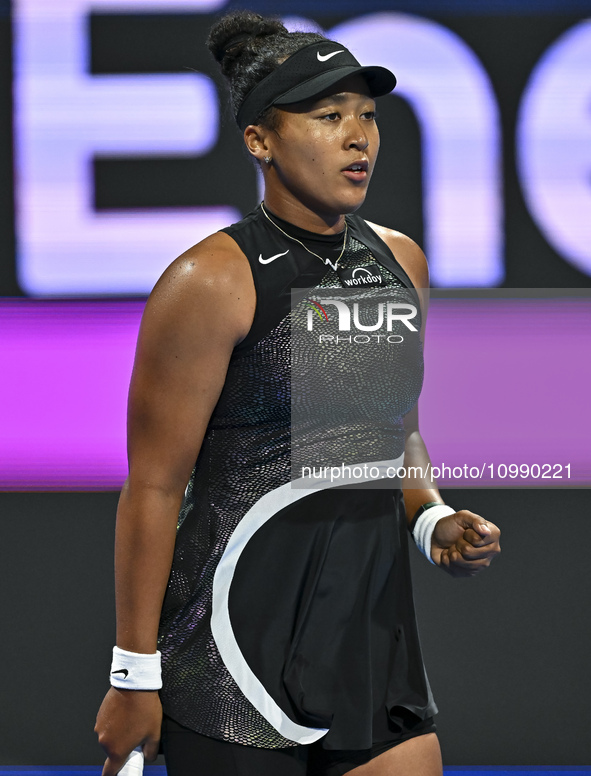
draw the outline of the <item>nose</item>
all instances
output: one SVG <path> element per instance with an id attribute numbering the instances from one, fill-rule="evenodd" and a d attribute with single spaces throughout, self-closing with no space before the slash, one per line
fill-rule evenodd
<path id="1" fill-rule="evenodd" d="M 351 127 L 347 143 L 347 148 L 354 148 L 361 151 L 365 150 L 369 144 L 369 138 L 365 128 L 360 122 L 355 122 Z"/>

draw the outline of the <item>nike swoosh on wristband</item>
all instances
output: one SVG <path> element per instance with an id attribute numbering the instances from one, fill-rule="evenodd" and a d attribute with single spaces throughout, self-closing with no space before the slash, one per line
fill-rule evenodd
<path id="1" fill-rule="evenodd" d="M 317 57 L 320 62 L 324 62 L 328 60 L 339 53 L 343 53 L 344 50 L 337 50 L 339 51 L 332 52 L 326 55 L 321 55 L 320 52 L 317 52 Z"/>
<path id="2" fill-rule="evenodd" d="M 126 669 L 119 669 L 121 670 L 112 671 L 111 674 L 116 674 L 120 673 L 124 674 L 124 678 L 127 678 L 129 671 Z"/>
<path id="3" fill-rule="evenodd" d="M 275 260 L 275 259 L 285 255 L 289 252 L 289 248 L 288 250 L 282 253 L 277 254 L 267 259 L 263 259 L 262 254 L 259 255 L 259 262 L 263 264 L 267 264 Z"/>

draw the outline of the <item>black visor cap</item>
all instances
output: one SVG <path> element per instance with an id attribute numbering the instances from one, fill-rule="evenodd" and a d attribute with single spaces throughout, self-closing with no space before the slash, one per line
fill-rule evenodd
<path id="1" fill-rule="evenodd" d="M 332 86 L 349 76 L 360 75 L 365 79 L 372 97 L 377 97 L 390 93 L 396 84 L 396 78 L 389 69 L 379 66 L 362 67 L 352 54 L 343 46 L 335 42 L 327 40 L 310 44 L 294 53 L 269 75 L 260 82 L 248 93 L 239 110 L 236 119 L 240 128 L 244 130 L 249 124 L 253 124 L 264 111 L 273 105 L 286 105 L 304 101 L 326 92 Z"/>

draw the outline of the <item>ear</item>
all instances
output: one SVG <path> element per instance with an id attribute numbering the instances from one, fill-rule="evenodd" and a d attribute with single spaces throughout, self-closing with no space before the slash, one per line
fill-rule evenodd
<path id="1" fill-rule="evenodd" d="M 255 159 L 261 163 L 271 154 L 267 142 L 269 132 L 259 125 L 248 125 L 244 131 L 244 142 L 249 152 Z"/>

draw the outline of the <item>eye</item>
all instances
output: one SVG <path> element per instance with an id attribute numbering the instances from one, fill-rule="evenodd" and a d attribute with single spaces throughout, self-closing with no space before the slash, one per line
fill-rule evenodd
<path id="1" fill-rule="evenodd" d="M 367 111 L 362 114 L 363 117 L 367 120 L 371 121 L 375 121 L 377 117 L 377 114 L 375 110 L 370 110 L 372 111 Z"/>
<path id="2" fill-rule="evenodd" d="M 320 118 L 327 121 L 332 122 L 336 121 L 340 116 L 341 115 L 337 112 L 333 112 L 331 113 L 322 115 Z"/>

